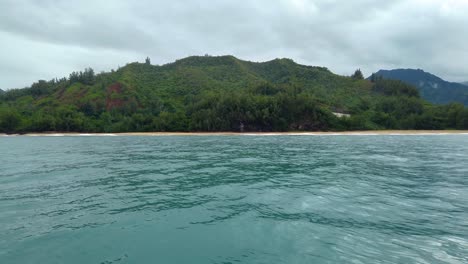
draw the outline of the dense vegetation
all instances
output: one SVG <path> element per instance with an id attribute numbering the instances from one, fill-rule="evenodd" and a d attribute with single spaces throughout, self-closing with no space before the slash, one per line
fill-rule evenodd
<path id="1" fill-rule="evenodd" d="M 382 79 L 364 80 L 360 69 L 350 77 L 335 75 L 325 68 L 300 65 L 288 59 L 279 59 L 263 63 L 257 63 L 239 60 L 231 56 L 213 57 L 188 57 L 163 66 L 152 66 L 148 57 L 144 63 L 132 63 L 115 71 L 97 74 L 89 68 L 82 72 L 73 72 L 69 77 L 47 81 L 41 80 L 33 84 L 29 88 L 9 90 L 0 95 L 0 132 L 11 133 L 54 131 L 95 132 L 165 131 L 317 131 L 387 129 L 468 129 L 468 110 L 460 104 L 433 105 L 421 99 L 417 89 L 400 81 Z M 334 112 L 349 114 L 349 117 L 337 117 Z"/>
<path id="2" fill-rule="evenodd" d="M 432 74 L 422 71 L 424 70 L 406 69 L 397 69 L 393 70 L 381 70 L 374 74 L 389 79 L 400 80 L 408 84 L 413 85 L 418 89 L 422 98 L 436 104 L 445 104 L 454 102 L 458 102 L 468 107 L 468 87 L 462 84 L 446 81 Z"/>

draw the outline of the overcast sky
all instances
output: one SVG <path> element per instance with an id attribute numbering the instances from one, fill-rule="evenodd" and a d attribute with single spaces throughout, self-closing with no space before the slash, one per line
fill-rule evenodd
<path id="1" fill-rule="evenodd" d="M 189 55 L 221 55 L 230 54 L 245 60 L 262 61 L 285 57 L 290 58 L 301 64 L 324 66 L 338 74 L 349 75 L 357 68 L 361 68 L 366 76 L 380 69 L 405 68 L 421 68 L 450 81 L 468 81 L 468 0 L 252 0 L 248 1 L 232 0 L 107 0 L 0 0 L 0 89 L 27 87 L 35 80 L 67 76 L 70 72 L 90 67 L 98 71 L 107 71 L 134 61 L 142 61 L 149 55 L 153 64 L 164 64 Z"/>

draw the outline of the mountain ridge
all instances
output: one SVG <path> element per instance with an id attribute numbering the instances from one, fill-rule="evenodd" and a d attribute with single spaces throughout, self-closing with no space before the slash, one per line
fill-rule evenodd
<path id="1" fill-rule="evenodd" d="M 392 70 L 380 70 L 374 74 L 378 76 L 382 76 L 383 78 L 399 80 L 415 86 L 421 92 L 421 97 L 433 103 L 440 104 L 445 104 L 454 102 L 458 102 L 468 106 L 468 87 L 459 83 L 447 81 L 431 73 L 418 69 L 394 69 Z"/>

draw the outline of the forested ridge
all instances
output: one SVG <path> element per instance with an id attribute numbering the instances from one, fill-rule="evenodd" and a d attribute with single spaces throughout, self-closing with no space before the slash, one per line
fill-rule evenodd
<path id="1" fill-rule="evenodd" d="M 388 79 L 400 80 L 408 84 L 413 85 L 418 89 L 422 98 L 435 104 L 445 104 L 454 102 L 458 102 L 468 107 L 468 87 L 462 83 L 448 82 L 432 74 L 419 69 L 395 69 L 393 70 L 380 70 L 374 74 L 376 75 Z"/>
<path id="2" fill-rule="evenodd" d="M 383 129 L 468 129 L 468 109 L 460 104 L 434 105 L 420 98 L 418 89 L 400 81 L 383 79 L 375 76 L 366 81 L 359 70 L 348 77 L 334 74 L 326 68 L 300 65 L 289 59 L 281 59 L 260 63 L 244 61 L 231 56 L 194 56 L 161 66 L 151 65 L 149 57 L 144 63 L 131 63 L 114 71 L 96 74 L 91 68 L 71 73 L 68 77 L 46 81 L 41 80 L 24 89 L 14 89 L 0 93 L 0 133 L 15 133 L 56 131 L 65 132 L 129 132 L 162 131 L 168 132 L 203 131 L 314 131 L 370 130 Z M 347 114 L 339 118 L 336 113 Z"/>

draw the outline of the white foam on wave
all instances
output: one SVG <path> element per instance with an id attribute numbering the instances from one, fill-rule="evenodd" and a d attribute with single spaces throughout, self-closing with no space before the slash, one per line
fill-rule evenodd
<path id="1" fill-rule="evenodd" d="M 94 134 L 92 133 L 83 133 L 85 134 L 80 134 L 72 135 L 70 136 L 86 137 L 98 136 L 101 137 L 113 136 L 117 136 L 116 134 L 108 133 L 99 134 L 95 133 Z"/>
<path id="2" fill-rule="evenodd" d="M 52 133 L 48 134 L 27 134 L 24 136 L 35 137 L 84 137 L 103 136 L 117 136 L 116 134 L 106 133 L 107 134 L 93 133 L 79 133 L 75 134 L 71 133 L 70 134 L 64 133 Z"/>
<path id="3" fill-rule="evenodd" d="M 82 137 L 104 137 L 113 136 L 117 136 L 116 134 L 108 133 L 81 133 L 79 134 L 65 134 L 65 136 Z"/>
<path id="4" fill-rule="evenodd" d="M 350 133 L 352 134 L 346 133 L 321 133 L 309 132 L 306 132 L 302 133 L 243 133 L 239 135 L 246 136 L 367 136 L 378 135 L 382 135 L 384 134 L 372 133 Z"/>
<path id="5" fill-rule="evenodd" d="M 55 133 L 53 134 L 48 134 L 44 136 L 55 137 L 61 137 L 65 136 L 65 134 Z"/>
<path id="6" fill-rule="evenodd" d="M 398 133 L 380 134 L 382 135 L 399 136 L 431 136 L 448 135 L 468 135 L 468 133 L 446 133 L 443 132 L 439 133 Z"/>
<path id="7" fill-rule="evenodd" d="M 275 133 L 242 133 L 238 135 L 245 136 L 278 136 L 283 135 L 285 134 Z"/>

